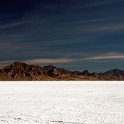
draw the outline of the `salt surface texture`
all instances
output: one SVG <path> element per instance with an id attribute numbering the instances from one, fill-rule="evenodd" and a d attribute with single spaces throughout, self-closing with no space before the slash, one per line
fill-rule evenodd
<path id="1" fill-rule="evenodd" d="M 0 84 L 0 124 L 124 124 L 124 83 L 122 82 L 81 82 L 83 83 L 75 82 L 70 82 L 66 83 L 60 82 L 51 83 L 47 82 L 43 82 L 35 84 L 31 83 L 22 83 L 17 84 L 17 83 Z"/>

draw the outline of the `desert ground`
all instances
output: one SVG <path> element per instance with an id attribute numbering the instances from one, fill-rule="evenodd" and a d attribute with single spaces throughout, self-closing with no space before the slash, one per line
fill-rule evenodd
<path id="1" fill-rule="evenodd" d="M 37 82 L 33 83 L 29 82 L 17 82 L 19 83 L 13 82 L 2 82 L 0 85 L 0 124 L 124 124 L 124 82 L 41 82 Z"/>

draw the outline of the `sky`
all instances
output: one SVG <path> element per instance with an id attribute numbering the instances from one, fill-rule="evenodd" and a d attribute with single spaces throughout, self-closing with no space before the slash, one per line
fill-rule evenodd
<path id="1" fill-rule="evenodd" d="M 86 69 L 92 72 L 94 71 L 99 72 L 108 70 L 113 68 L 117 68 L 124 69 L 124 12 L 124 0 L 0 0 L 0 68 L 15 61 L 25 62 L 29 64 L 37 64 L 42 66 L 51 64 L 60 67 L 71 70 L 77 70 L 82 71 Z"/>

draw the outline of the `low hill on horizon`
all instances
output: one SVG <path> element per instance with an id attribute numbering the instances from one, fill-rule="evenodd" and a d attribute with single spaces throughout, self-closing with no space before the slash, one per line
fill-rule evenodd
<path id="1" fill-rule="evenodd" d="M 12 63 L 12 64 L 1 69 L 0 70 L 0 80 L 3 81 L 42 81 L 51 80 L 49 81 L 57 80 L 55 81 L 60 80 L 65 81 L 65 80 L 69 81 L 70 80 L 80 81 L 91 80 L 124 80 L 124 70 L 116 69 L 112 69 L 106 72 L 97 73 L 95 72 L 91 73 L 87 70 L 81 71 L 83 72 L 77 71 L 72 71 L 66 70 L 62 68 L 58 68 L 52 65 L 45 66 L 43 67 L 36 65 L 29 65 L 25 63 L 17 62 Z"/>

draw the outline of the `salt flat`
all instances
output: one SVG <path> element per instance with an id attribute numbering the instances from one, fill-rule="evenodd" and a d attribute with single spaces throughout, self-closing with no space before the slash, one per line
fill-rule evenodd
<path id="1" fill-rule="evenodd" d="M 39 83 L 39 82 L 34 84 L 29 82 L 29 83 L 1 83 L 0 86 L 0 124 L 124 124 L 124 82 L 81 82 L 83 83 L 75 82 L 52 82 L 54 83 L 47 82 Z"/>

